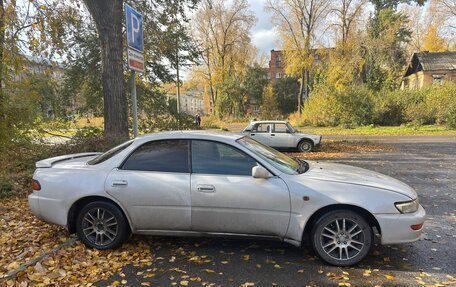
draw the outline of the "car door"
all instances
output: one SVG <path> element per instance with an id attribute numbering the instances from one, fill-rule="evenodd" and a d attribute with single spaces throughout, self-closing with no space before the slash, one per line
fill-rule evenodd
<path id="1" fill-rule="evenodd" d="M 192 230 L 206 232 L 248 234 L 271 236 L 285 236 L 290 216 L 290 198 L 287 186 L 280 177 L 272 177 L 268 179 L 258 179 L 252 177 L 252 168 L 258 163 L 251 157 L 234 147 L 223 143 L 200 140 L 192 140 L 191 149 L 192 168 L 191 181 L 192 216 Z"/>
<path id="2" fill-rule="evenodd" d="M 172 230 L 189 231 L 191 227 L 191 207 L 189 161 L 189 140 L 161 140 L 159 141 L 152 141 L 144 144 L 131 153 L 122 166 L 111 171 L 107 178 L 105 185 L 106 191 L 120 202 L 125 208 L 129 214 L 133 224 L 137 230 Z"/>
<path id="3" fill-rule="evenodd" d="M 295 147 L 294 144 L 294 138 L 293 134 L 290 133 L 287 126 L 283 123 L 275 123 L 273 127 L 273 130 L 271 134 L 271 142 L 270 146 L 280 148 L 290 148 Z"/>
<path id="4" fill-rule="evenodd" d="M 250 132 L 249 136 L 257 141 L 266 145 L 270 145 L 270 141 L 271 127 L 272 129 L 271 124 L 267 123 L 257 123 L 259 124 L 255 124 Z"/>

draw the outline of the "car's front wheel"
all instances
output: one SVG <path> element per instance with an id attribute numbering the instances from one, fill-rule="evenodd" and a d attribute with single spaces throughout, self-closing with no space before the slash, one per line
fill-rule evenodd
<path id="1" fill-rule="evenodd" d="M 335 210 L 325 214 L 317 221 L 312 230 L 312 244 L 315 251 L 321 259 L 330 264 L 338 266 L 348 266 L 353 265 L 361 261 L 370 251 L 373 239 L 373 234 L 372 229 L 365 219 L 359 214 L 349 210 Z"/>
<path id="2" fill-rule="evenodd" d="M 301 140 L 298 145 L 298 150 L 301 152 L 311 152 L 314 146 L 312 141 L 308 140 Z"/>
<path id="3" fill-rule="evenodd" d="M 115 248 L 121 245 L 128 237 L 130 232 L 129 229 L 128 224 L 121 210 L 115 205 L 109 202 L 100 201 L 97 201 L 86 204 L 81 210 L 78 215 L 76 225 L 76 230 L 79 238 L 86 246 L 102 250 Z"/>

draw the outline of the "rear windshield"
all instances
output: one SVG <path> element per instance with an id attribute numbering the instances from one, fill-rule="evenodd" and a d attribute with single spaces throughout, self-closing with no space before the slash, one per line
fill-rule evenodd
<path id="1" fill-rule="evenodd" d="M 103 162 L 114 156 L 122 151 L 132 144 L 133 140 L 131 140 L 117 146 L 102 154 L 87 162 L 90 165 L 95 165 Z"/>

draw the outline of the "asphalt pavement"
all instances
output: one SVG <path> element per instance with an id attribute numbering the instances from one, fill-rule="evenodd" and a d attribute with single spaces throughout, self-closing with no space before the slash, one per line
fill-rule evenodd
<path id="1" fill-rule="evenodd" d="M 452 137 L 426 137 L 401 140 L 388 139 L 388 143 L 398 147 L 396 151 L 351 154 L 333 161 L 371 169 L 398 178 L 415 188 L 428 216 L 422 238 L 417 242 L 408 244 L 391 246 L 375 246 L 366 259 L 356 266 L 348 268 L 331 267 L 319 260 L 308 246 L 298 248 L 285 243 L 272 241 L 217 238 L 140 237 L 147 241 L 153 255 L 153 260 L 145 267 L 128 266 L 108 280 L 96 283 L 97 286 L 110 286 L 116 281 L 123 282 L 129 286 L 456 286 L 456 205 L 456 139 Z"/>

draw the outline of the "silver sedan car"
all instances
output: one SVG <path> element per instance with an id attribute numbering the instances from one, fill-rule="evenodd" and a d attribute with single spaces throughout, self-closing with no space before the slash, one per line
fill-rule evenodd
<path id="1" fill-rule="evenodd" d="M 106 249 L 118 247 L 129 237 L 130 233 L 156 235 L 207 235 L 256 237 L 282 240 L 299 247 L 305 239 L 309 239 L 314 250 L 327 263 L 340 266 L 352 265 L 363 259 L 372 247 L 376 235 L 382 244 L 406 243 L 417 240 L 421 233 L 426 213 L 418 202 L 417 193 L 409 186 L 390 177 L 360 168 L 339 164 L 305 161 L 291 158 L 248 137 L 237 135 L 192 131 L 149 134 L 126 142 L 105 153 L 86 153 L 67 155 L 47 159 L 37 162 L 32 184 L 33 192 L 29 197 L 29 204 L 34 214 L 43 220 L 66 227 L 72 233 L 77 233 L 82 242 L 91 248 Z"/>

